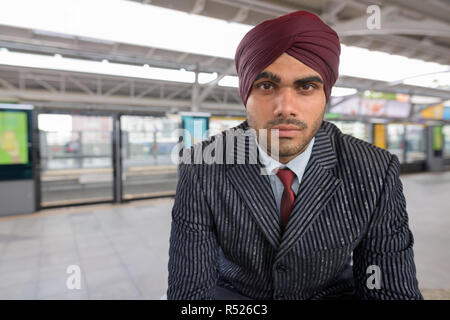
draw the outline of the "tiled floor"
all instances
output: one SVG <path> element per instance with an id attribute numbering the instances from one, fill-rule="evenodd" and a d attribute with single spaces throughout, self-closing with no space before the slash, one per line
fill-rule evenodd
<path id="1" fill-rule="evenodd" d="M 141 201 L 123 205 L 102 205 L 49 210 L 34 215 L 0 219 L 0 299 L 159 299 L 165 293 L 167 278 L 168 245 L 170 224 L 170 212 L 173 201 L 166 199 Z M 66 283 L 72 274 L 66 273 L 69 265 L 79 265 L 81 272 L 81 289 L 68 290 Z"/>
<path id="2" fill-rule="evenodd" d="M 100 205 L 48 210 L 31 215 L 0 218 L 0 299 L 160 299 L 165 293 L 167 282 L 168 245 L 170 226 L 170 215 L 173 199 L 160 199 L 133 202 L 121 205 Z M 402 176 L 411 228 L 415 238 L 414 250 L 419 284 L 425 297 L 429 299 L 450 299 L 450 233 L 450 171 L 443 174 L 418 174 Z M 66 272 L 69 265 L 78 265 L 81 271 L 81 289 L 68 290 L 67 281 L 73 276 Z"/>

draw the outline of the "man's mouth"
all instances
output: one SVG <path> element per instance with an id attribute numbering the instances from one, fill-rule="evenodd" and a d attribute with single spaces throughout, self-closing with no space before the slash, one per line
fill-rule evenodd
<path id="1" fill-rule="evenodd" d="M 298 134 L 301 130 L 298 126 L 286 124 L 281 124 L 283 125 L 278 125 L 271 128 L 272 129 L 277 129 L 279 138 L 291 138 Z"/>

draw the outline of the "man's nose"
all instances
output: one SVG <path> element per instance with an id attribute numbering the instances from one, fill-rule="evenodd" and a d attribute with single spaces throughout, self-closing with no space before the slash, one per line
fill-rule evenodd
<path id="1" fill-rule="evenodd" d="M 296 92 L 293 88 L 286 87 L 281 89 L 275 99 L 275 104 L 274 115 L 276 118 L 281 117 L 285 118 L 294 117 L 297 115 L 298 96 Z"/>

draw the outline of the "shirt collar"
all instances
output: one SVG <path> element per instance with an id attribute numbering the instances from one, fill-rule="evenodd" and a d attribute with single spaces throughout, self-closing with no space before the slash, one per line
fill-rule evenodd
<path id="1" fill-rule="evenodd" d="M 262 163 L 270 174 L 276 174 L 276 169 L 282 167 L 286 167 L 293 171 L 296 175 L 299 181 L 303 175 L 312 152 L 313 145 L 316 137 L 313 137 L 305 151 L 296 157 L 286 164 L 282 164 L 278 161 L 269 156 L 260 146 L 256 140 L 259 151 L 260 159 Z"/>

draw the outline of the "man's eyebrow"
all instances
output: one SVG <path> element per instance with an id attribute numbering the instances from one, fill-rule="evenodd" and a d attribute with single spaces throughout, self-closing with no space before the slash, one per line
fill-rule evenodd
<path id="1" fill-rule="evenodd" d="M 255 82 L 260 79 L 265 78 L 272 80 L 274 82 L 279 83 L 281 82 L 281 78 L 275 74 L 269 71 L 265 71 L 256 76 L 255 80 L 254 78 L 254 82 Z"/>
<path id="2" fill-rule="evenodd" d="M 313 82 L 317 82 L 323 84 L 323 80 L 320 77 L 316 76 L 309 76 L 307 77 L 303 77 L 305 78 L 298 79 L 294 81 L 294 85 L 299 86 L 300 86 L 307 83 Z"/>
<path id="3" fill-rule="evenodd" d="M 276 83 L 280 83 L 281 82 L 281 78 L 277 75 L 269 71 L 265 71 L 256 76 L 254 83 L 260 79 L 266 78 L 271 80 Z M 317 82 L 323 84 L 323 80 L 319 77 L 314 75 L 315 76 L 309 76 L 295 80 L 293 85 L 299 86 L 304 85 L 302 84 L 313 82 Z"/>

